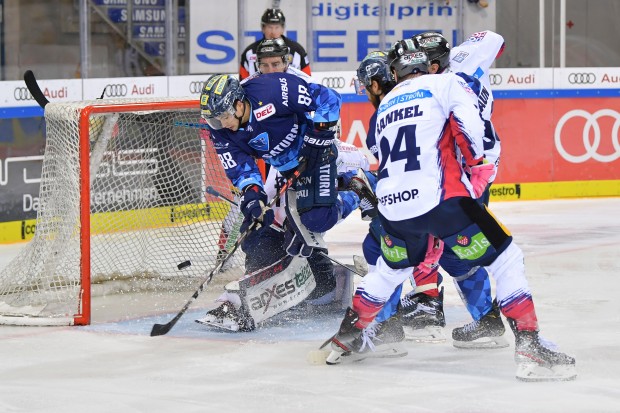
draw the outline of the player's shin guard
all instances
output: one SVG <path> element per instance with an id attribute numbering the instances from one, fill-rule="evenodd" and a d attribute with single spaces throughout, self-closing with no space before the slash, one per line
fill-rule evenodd
<path id="1" fill-rule="evenodd" d="M 491 292 L 491 286 L 488 273 L 484 267 L 474 267 L 468 273 L 463 276 L 453 278 L 460 296 L 467 309 L 474 321 L 480 320 L 484 315 L 489 313 L 493 308 Z"/>
<path id="2" fill-rule="evenodd" d="M 526 279 L 522 251 L 513 241 L 495 260 L 488 268 L 494 276 L 496 280 L 496 292 L 499 305 L 503 315 L 507 318 L 515 320 L 516 326 L 519 330 L 525 330 L 534 331 L 538 330 L 538 323 L 533 301 L 528 284 Z"/>

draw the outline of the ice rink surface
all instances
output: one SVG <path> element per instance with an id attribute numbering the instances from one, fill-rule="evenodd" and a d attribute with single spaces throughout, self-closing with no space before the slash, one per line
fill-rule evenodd
<path id="1" fill-rule="evenodd" d="M 497 350 L 457 350 L 449 339 L 452 328 L 470 321 L 450 279 L 445 279 L 446 343 L 436 344 L 406 342 L 409 355 L 398 359 L 374 359 L 341 366 L 309 365 L 306 355 L 337 330 L 341 314 L 305 321 L 273 323 L 254 333 L 213 333 L 194 322 L 221 292 L 222 284 L 215 280 L 168 335 L 153 338 L 148 335 L 154 322 L 168 322 L 193 293 L 170 295 L 171 313 L 126 317 L 126 310 L 149 298 L 145 296 L 111 296 L 95 298 L 91 327 L 0 327 L 0 412 L 335 412 L 339 413 L 404 412 L 620 412 L 620 198 L 509 202 L 492 204 L 492 211 L 511 231 L 526 257 L 526 272 L 531 287 L 543 336 L 559 345 L 560 349 L 576 357 L 579 376 L 575 382 L 525 383 L 515 380 L 513 333 L 506 331 L 511 347 Z M 361 255 L 361 243 L 368 226 L 356 216 L 334 229 L 327 237 L 331 255 L 345 262 L 352 262 L 352 254 Z M 0 246 L 0 268 L 4 267 L 22 245 Z"/>

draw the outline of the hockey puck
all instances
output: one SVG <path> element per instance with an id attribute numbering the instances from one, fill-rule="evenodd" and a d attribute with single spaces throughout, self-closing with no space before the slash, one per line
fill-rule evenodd
<path id="1" fill-rule="evenodd" d="M 182 262 L 177 265 L 178 270 L 181 270 L 187 267 L 191 266 L 191 261 L 187 260 L 187 261 Z"/>

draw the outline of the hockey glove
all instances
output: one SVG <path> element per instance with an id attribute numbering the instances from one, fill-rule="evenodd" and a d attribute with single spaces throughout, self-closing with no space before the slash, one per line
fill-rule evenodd
<path id="1" fill-rule="evenodd" d="M 311 257 L 314 249 L 306 244 L 302 236 L 296 232 L 294 230 L 290 225 L 287 225 L 284 238 L 284 246 L 288 255 L 293 256 Z"/>
<path id="2" fill-rule="evenodd" d="M 471 167 L 470 172 L 470 181 L 472 185 L 476 198 L 479 198 L 485 191 L 490 179 L 495 173 L 495 165 L 491 163 L 483 163 L 485 164 L 478 165 Z"/>
<path id="3" fill-rule="evenodd" d="M 259 221 L 264 226 L 268 226 L 272 224 L 274 219 L 274 211 L 270 208 L 265 208 L 267 201 L 267 195 L 263 189 L 257 185 L 251 185 L 246 187 L 240 200 L 240 209 L 244 216 L 243 222 L 240 228 L 240 233 L 245 233 L 254 221 Z"/>
<path id="4" fill-rule="evenodd" d="M 337 158 L 337 151 L 334 146 L 334 132 L 331 130 L 326 130 L 310 129 L 304 137 L 304 143 L 300 151 L 300 155 L 307 161 L 307 171 L 311 171 L 318 167 L 329 163 Z"/>

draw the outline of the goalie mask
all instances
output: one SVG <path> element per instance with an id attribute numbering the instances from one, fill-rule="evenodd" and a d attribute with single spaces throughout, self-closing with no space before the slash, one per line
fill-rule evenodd
<path id="1" fill-rule="evenodd" d="M 208 79 L 202 90 L 200 101 L 201 115 L 212 129 L 217 130 L 224 128 L 222 121 L 232 116 L 241 122 L 241 118 L 237 117 L 235 113 L 235 103 L 238 101 L 243 101 L 245 97 L 245 93 L 238 80 L 234 77 L 230 75 L 215 75 Z"/>

